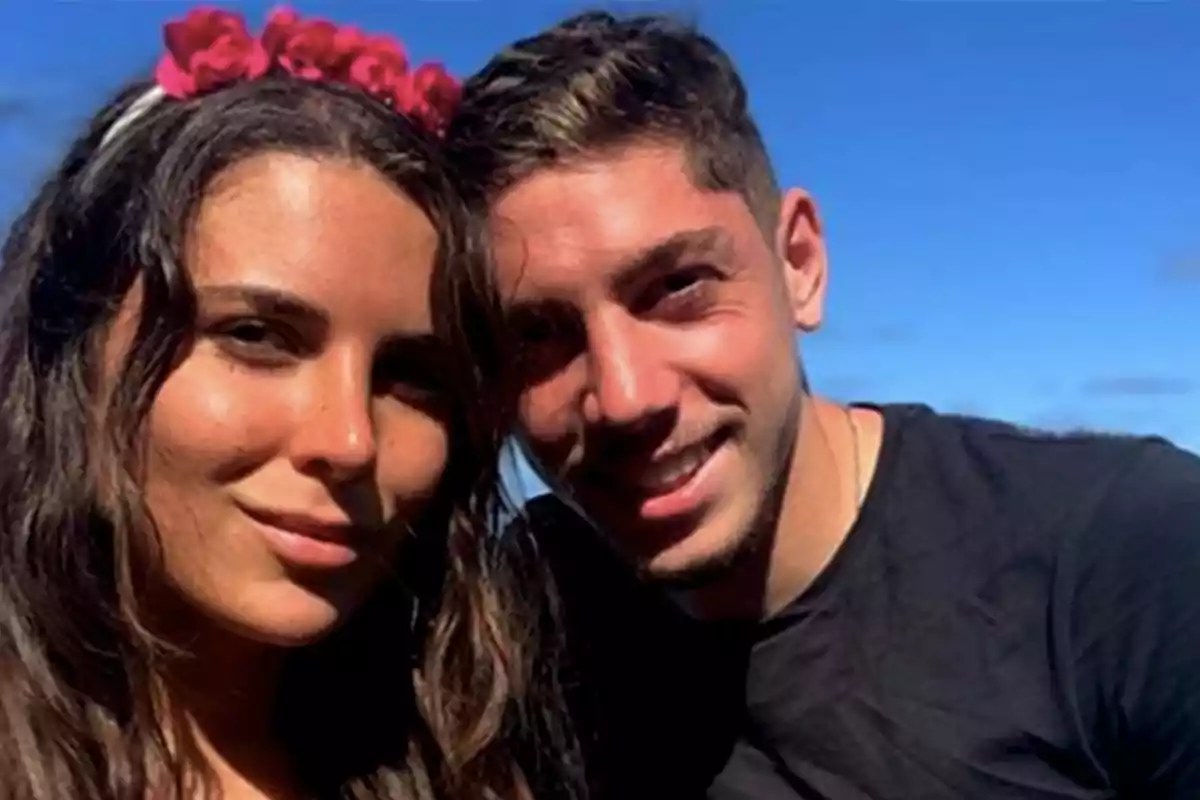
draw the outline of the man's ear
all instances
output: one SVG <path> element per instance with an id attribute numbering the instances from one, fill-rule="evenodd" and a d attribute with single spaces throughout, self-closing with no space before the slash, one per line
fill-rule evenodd
<path id="1" fill-rule="evenodd" d="M 797 188 L 786 190 L 783 196 L 775 244 L 776 254 L 783 266 L 785 285 L 797 328 L 806 333 L 816 330 L 822 324 L 827 283 L 827 253 L 815 202 L 807 192 Z"/>

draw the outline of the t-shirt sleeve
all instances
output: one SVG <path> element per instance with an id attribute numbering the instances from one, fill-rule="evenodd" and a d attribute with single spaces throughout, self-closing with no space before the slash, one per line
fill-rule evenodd
<path id="1" fill-rule="evenodd" d="M 1120 796 L 1142 800 L 1194 800 L 1200 797 L 1200 458 L 1163 443 L 1149 443 L 1132 468 L 1106 492 L 1091 526 L 1067 560 L 1073 562 L 1072 645 L 1078 695 L 1090 721 L 1093 752 Z"/>

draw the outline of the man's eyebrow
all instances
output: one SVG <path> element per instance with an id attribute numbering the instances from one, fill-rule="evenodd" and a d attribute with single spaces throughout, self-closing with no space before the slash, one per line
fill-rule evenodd
<path id="1" fill-rule="evenodd" d="M 614 288 L 619 292 L 624 292 L 658 273 L 667 271 L 685 256 L 724 257 L 732 245 L 732 235 L 720 225 L 701 228 L 681 230 L 629 258 L 619 269 L 613 279 Z M 540 319 L 559 319 L 570 306 L 561 300 L 539 299 L 526 299 L 518 297 L 513 299 L 506 309 L 506 318 L 509 323 L 517 322 L 526 323 Z"/>
<path id="2" fill-rule="evenodd" d="M 722 251 L 728 248 L 731 238 L 724 228 L 717 226 L 679 231 L 630 259 L 619 272 L 615 282 L 622 287 L 643 279 L 647 273 L 651 274 L 668 269 L 676 264 L 686 255 L 708 254 Z"/>

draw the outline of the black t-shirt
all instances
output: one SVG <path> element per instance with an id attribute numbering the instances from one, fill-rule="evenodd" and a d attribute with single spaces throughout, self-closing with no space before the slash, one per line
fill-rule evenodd
<path id="1" fill-rule="evenodd" d="M 585 524 L 552 497 L 532 503 L 528 515 L 562 592 L 570 688 L 596 797 L 608 798 L 907 800 L 1110 798 L 1200 799 L 1200 460 L 1158 439 L 1045 435 L 990 421 L 940 415 L 920 406 L 885 406 L 885 435 L 878 468 L 858 521 L 828 567 L 807 590 L 773 619 L 750 627 L 718 626 L 690 621 L 651 589 L 638 585 Z"/>

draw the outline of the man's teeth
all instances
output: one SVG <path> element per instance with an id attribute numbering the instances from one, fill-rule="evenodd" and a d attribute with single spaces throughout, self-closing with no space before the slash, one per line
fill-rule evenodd
<path id="1" fill-rule="evenodd" d="M 657 493 L 669 492 L 683 485 L 710 457 L 712 450 L 708 442 L 688 448 L 648 466 L 639 472 L 635 479 L 636 486 L 641 490 Z"/>

